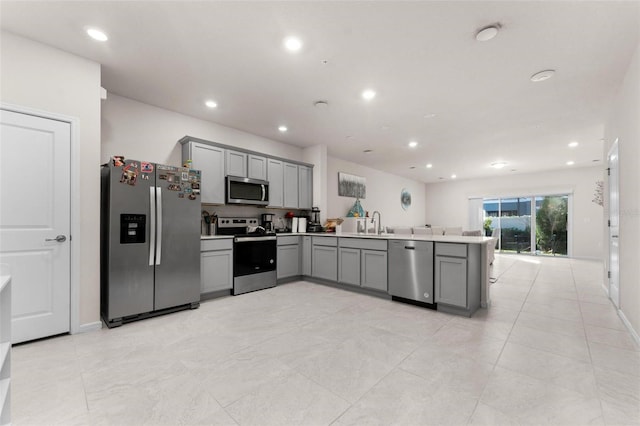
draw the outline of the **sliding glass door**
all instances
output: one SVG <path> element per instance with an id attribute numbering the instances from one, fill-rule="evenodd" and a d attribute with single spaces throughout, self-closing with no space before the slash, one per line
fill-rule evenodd
<path id="1" fill-rule="evenodd" d="M 542 255 L 568 255 L 568 225 L 569 195 L 542 195 L 541 196 L 511 197 L 484 199 L 483 202 L 485 235 L 499 238 L 497 249 L 505 253 L 526 253 Z"/>

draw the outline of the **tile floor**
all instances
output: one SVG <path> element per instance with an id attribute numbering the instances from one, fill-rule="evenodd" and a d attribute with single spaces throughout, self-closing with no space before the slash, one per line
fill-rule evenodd
<path id="1" fill-rule="evenodd" d="M 18 425 L 188 425 L 195 424 L 256 425 L 521 424 L 640 424 L 640 351 L 616 314 L 600 285 L 602 274 L 600 263 L 578 260 L 498 255 L 493 273 L 499 280 L 491 286 L 493 308 L 478 311 L 472 319 L 464 318 L 306 282 L 291 283 L 255 293 L 203 302 L 200 308 L 91 333 L 59 337 L 13 347 L 13 424 Z"/>

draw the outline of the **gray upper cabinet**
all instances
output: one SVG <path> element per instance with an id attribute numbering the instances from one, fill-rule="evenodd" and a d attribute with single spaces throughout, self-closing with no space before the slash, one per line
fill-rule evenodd
<path id="1" fill-rule="evenodd" d="M 247 154 L 243 152 L 234 151 L 230 150 L 226 150 L 226 175 L 236 176 L 241 177 L 248 177 L 247 166 Z"/>
<path id="2" fill-rule="evenodd" d="M 283 207 L 284 173 L 283 163 L 282 161 L 269 158 L 267 161 L 267 176 L 269 183 L 269 207 Z"/>
<path id="3" fill-rule="evenodd" d="M 267 158 L 263 156 L 259 156 L 251 154 L 248 154 L 248 177 L 254 179 L 267 180 Z"/>
<path id="4" fill-rule="evenodd" d="M 201 170 L 201 202 L 209 204 L 225 204 L 225 150 L 216 146 L 195 142 L 183 143 L 182 150 L 182 157 L 183 161 L 192 160 L 192 168 Z"/>
<path id="5" fill-rule="evenodd" d="M 302 209 L 311 209 L 312 207 L 313 194 L 312 177 L 312 170 L 310 167 L 299 165 L 298 168 L 298 207 Z"/>
<path id="6" fill-rule="evenodd" d="M 299 195 L 298 192 L 298 165 L 284 162 L 284 182 L 283 203 L 283 207 L 288 208 L 298 208 Z"/>

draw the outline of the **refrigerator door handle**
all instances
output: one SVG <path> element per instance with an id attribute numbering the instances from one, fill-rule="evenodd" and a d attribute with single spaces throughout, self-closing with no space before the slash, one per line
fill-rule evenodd
<path id="1" fill-rule="evenodd" d="M 150 187 L 150 230 L 149 261 L 149 266 L 153 266 L 154 262 L 156 234 L 156 206 L 155 191 L 155 187 Z"/>
<path id="2" fill-rule="evenodd" d="M 161 187 L 156 187 L 157 218 L 157 240 L 156 245 L 155 264 L 160 266 L 161 262 L 162 240 L 162 231 L 163 227 L 162 222 L 163 215 L 162 208 L 162 196 Z"/>

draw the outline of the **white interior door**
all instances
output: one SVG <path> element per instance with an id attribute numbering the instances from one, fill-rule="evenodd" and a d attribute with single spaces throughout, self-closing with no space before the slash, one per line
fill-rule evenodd
<path id="1" fill-rule="evenodd" d="M 617 308 L 619 305 L 619 167 L 618 141 L 616 140 L 609 152 L 608 157 L 609 179 L 609 204 L 608 202 L 609 210 L 609 296 Z"/>
<path id="2" fill-rule="evenodd" d="M 0 109 L 0 262 L 10 264 L 13 285 L 12 304 L 12 342 L 17 343 L 70 331 L 70 156 L 71 134 L 70 123 Z"/>

